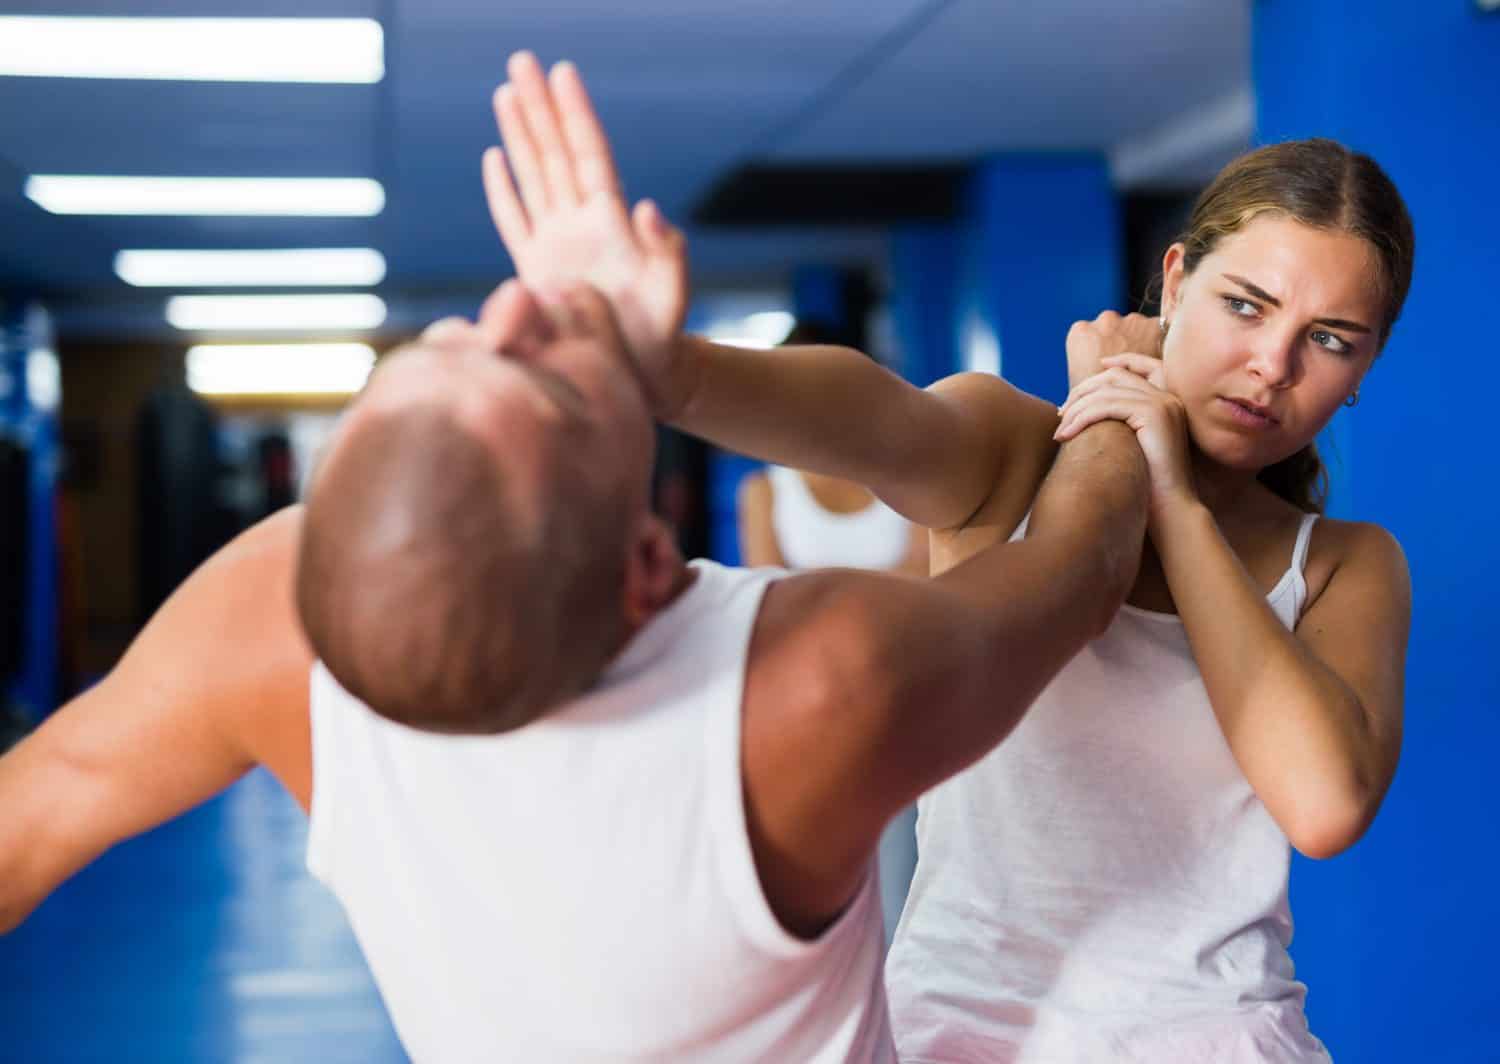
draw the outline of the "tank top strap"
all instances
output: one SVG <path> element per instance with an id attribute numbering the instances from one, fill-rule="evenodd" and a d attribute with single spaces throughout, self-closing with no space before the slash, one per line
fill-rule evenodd
<path id="1" fill-rule="evenodd" d="M 784 501 L 789 505 L 794 505 L 805 500 L 809 493 L 796 470 L 779 465 L 769 464 L 764 467 L 764 472 L 771 485 L 773 498 L 777 502 Z"/>
<path id="2" fill-rule="evenodd" d="M 1291 564 L 1291 568 L 1298 574 L 1302 574 L 1305 568 L 1313 526 L 1318 519 L 1319 515 L 1315 513 L 1307 513 L 1302 518 L 1294 548 Z"/>
<path id="3" fill-rule="evenodd" d="M 1319 517 L 1316 513 L 1308 513 L 1302 518 L 1294 548 L 1288 575 L 1291 588 L 1291 600 L 1289 604 L 1283 601 L 1271 604 L 1290 631 L 1295 629 L 1307 604 L 1308 592 L 1304 571 L 1313 527 Z"/>

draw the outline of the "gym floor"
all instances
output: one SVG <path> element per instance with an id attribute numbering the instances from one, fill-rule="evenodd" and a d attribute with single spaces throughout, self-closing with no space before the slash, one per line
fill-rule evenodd
<path id="1" fill-rule="evenodd" d="M 270 776 L 258 770 L 211 804 L 113 851 L 69 882 L 16 931 L 0 940 L 0 1060 L 22 1062 L 143 1061 L 192 1064 L 399 1064 L 406 1060 L 337 901 L 304 870 L 306 819 Z"/>

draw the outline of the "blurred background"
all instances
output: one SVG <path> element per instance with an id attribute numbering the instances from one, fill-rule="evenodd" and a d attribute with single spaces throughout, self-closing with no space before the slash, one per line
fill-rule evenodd
<path id="1" fill-rule="evenodd" d="M 1491 322 L 1500 270 L 1500 4 L 1492 0 L 1052 0 L 745 0 L 732 4 L 682 0 L 259 0 L 0 0 L 0 749 L 116 662 L 142 621 L 195 565 L 240 529 L 296 499 L 340 410 L 379 356 L 440 315 L 469 314 L 510 268 L 484 208 L 478 157 L 496 138 L 489 98 L 515 48 L 579 63 L 614 142 L 630 196 L 652 196 L 689 231 L 696 292 L 689 327 L 730 341 L 773 346 L 800 321 L 862 348 L 919 385 L 963 368 L 990 370 L 1055 401 L 1067 390 L 1061 345 L 1069 323 L 1106 309 L 1149 309 L 1148 284 L 1197 192 L 1224 162 L 1255 143 L 1323 134 L 1375 155 L 1407 196 L 1419 235 L 1416 277 L 1406 311 L 1354 409 L 1340 412 L 1322 444 L 1332 477 L 1332 514 L 1383 523 L 1405 544 L 1415 583 L 1405 754 L 1393 791 L 1369 837 L 1344 857 L 1294 867 L 1295 957 L 1313 1028 L 1341 1061 L 1500 1060 L 1494 753 L 1500 746 L 1492 596 L 1500 587 L 1492 420 L 1483 395 L 1499 345 Z M 215 803 L 107 856 L 0 943 L 0 1060 L 403 1060 L 337 906 L 302 873 L 303 822 L 268 779 L 255 774 Z M 735 493 L 753 464 L 664 431 L 654 497 L 690 552 L 736 562 Z"/>

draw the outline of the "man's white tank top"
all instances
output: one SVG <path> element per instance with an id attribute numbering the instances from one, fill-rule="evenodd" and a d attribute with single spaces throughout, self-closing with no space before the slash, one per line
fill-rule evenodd
<path id="1" fill-rule="evenodd" d="M 1242 774 L 1219 727 L 1180 619 L 1126 605 L 1108 629 L 1061 671 L 1010 736 L 986 757 L 925 795 L 919 803 L 917 872 L 886 967 L 899 1055 L 905 1064 L 1094 1064 L 1124 1060 L 1168 1064 L 1305 1064 L 1329 1059 L 1320 1042 L 1309 1033 L 1288 947 L 1293 933 L 1288 897 L 1289 843 Z M 1303 571 L 1314 516 L 1306 517 L 1288 570 L 1267 600 L 1287 629 L 1294 628 L 1308 597 Z"/>
<path id="2" fill-rule="evenodd" d="M 875 872 L 839 920 L 815 941 L 800 940 L 781 928 L 761 890 L 747 835 L 740 764 L 741 706 L 750 635 L 765 589 L 781 572 L 736 570 L 696 561 L 691 587 L 633 639 L 591 692 L 538 722 L 501 736 L 459 737 L 423 733 L 385 721 L 344 691 L 320 663 L 311 678 L 314 780 L 307 865 L 343 904 L 406 1049 L 417 1062 L 880 1062 L 895 1060 L 881 978 L 882 935 Z"/>
<path id="3" fill-rule="evenodd" d="M 850 513 L 834 513 L 822 507 L 797 471 L 779 466 L 768 466 L 766 473 L 773 492 L 772 522 L 779 548 L 789 569 L 836 567 L 889 569 L 901 562 L 908 551 L 911 532 L 906 520 L 877 499 L 863 509 Z"/>

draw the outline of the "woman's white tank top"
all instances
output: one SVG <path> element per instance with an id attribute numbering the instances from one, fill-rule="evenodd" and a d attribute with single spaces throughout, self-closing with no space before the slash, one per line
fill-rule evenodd
<path id="1" fill-rule="evenodd" d="M 750 637 L 763 593 L 779 570 L 736 570 L 696 561 L 696 582 L 634 638 L 590 692 L 534 724 L 497 736 L 459 737 L 418 732 L 381 719 L 342 689 L 321 664 L 313 672 L 311 694 L 314 777 L 307 864 L 342 902 L 406 1049 L 417 1062 L 600 1062 L 888 1064 L 895 1059 L 881 979 L 882 936 L 875 872 L 839 920 L 815 941 L 801 941 L 784 931 L 763 897 L 748 839 L 740 764 L 741 705 Z"/>
<path id="2" fill-rule="evenodd" d="M 1107 630 L 1061 671 L 1010 736 L 984 758 L 919 801 L 917 871 L 886 967 L 899 1055 L 905 1064 L 1094 1064 L 1118 1061 L 1306 1064 L 1329 1059 L 1303 1014 L 1304 986 L 1296 980 L 1288 950 L 1293 928 L 1288 899 L 1289 842 L 1246 781 L 1220 729 L 1179 618 L 1126 606 Z M 1307 600 L 1303 569 L 1315 516 L 1309 514 L 1299 530 L 1291 566 L 1267 600 L 1287 629 L 1294 628 Z"/>
<path id="3" fill-rule="evenodd" d="M 907 554 L 911 533 L 908 521 L 877 499 L 860 511 L 844 514 L 828 511 L 817 501 L 798 472 L 778 465 L 766 468 L 773 495 L 772 523 L 787 568 L 800 569 L 831 567 L 886 569 L 896 566 Z"/>

